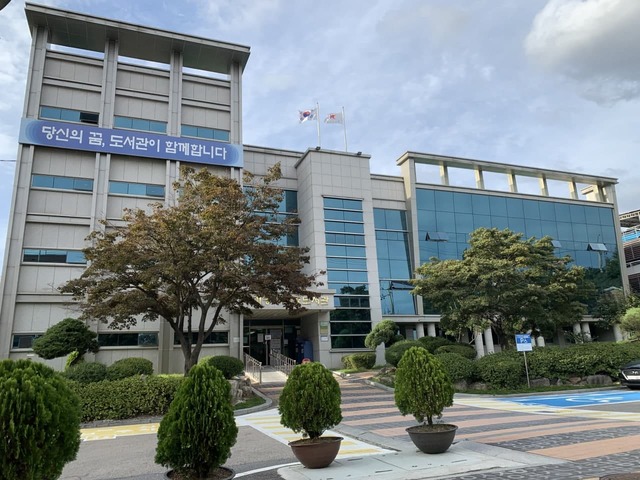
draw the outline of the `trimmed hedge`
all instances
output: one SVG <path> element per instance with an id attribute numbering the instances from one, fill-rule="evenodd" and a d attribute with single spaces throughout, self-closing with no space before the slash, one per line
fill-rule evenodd
<path id="1" fill-rule="evenodd" d="M 148 359 L 136 357 L 132 357 L 130 358 L 125 358 L 118 360 L 109 366 L 107 368 L 107 380 L 117 380 L 139 375 L 153 375 L 153 363 Z"/>
<path id="2" fill-rule="evenodd" d="M 347 355 L 342 357 L 341 361 L 345 369 L 371 369 L 375 365 L 376 355 L 374 352 L 368 352 L 364 353 L 358 353 Z"/>
<path id="3" fill-rule="evenodd" d="M 464 380 L 471 382 L 475 380 L 477 376 L 477 368 L 475 362 L 457 353 L 449 352 L 445 352 L 441 353 L 437 353 L 435 357 L 439 359 L 452 382 L 456 382 Z"/>
<path id="4" fill-rule="evenodd" d="M 400 360 L 405 352 L 412 347 L 417 346 L 423 348 L 425 348 L 423 344 L 419 341 L 413 340 L 403 340 L 395 343 L 389 347 L 385 351 L 385 361 L 392 366 L 397 367 Z"/>
<path id="5" fill-rule="evenodd" d="M 237 358 L 226 355 L 217 355 L 214 357 L 205 357 L 197 363 L 205 363 L 220 370 L 226 379 L 230 380 L 237 375 L 240 375 L 244 370 L 244 362 Z"/>
<path id="6" fill-rule="evenodd" d="M 96 362 L 80 362 L 68 368 L 62 375 L 70 380 L 84 384 L 100 382 L 106 379 L 107 375 L 107 368 L 104 364 Z"/>
<path id="7" fill-rule="evenodd" d="M 82 422 L 87 422 L 99 420 L 132 418 L 138 416 L 154 416 L 163 415 L 167 412 L 177 390 L 184 378 L 182 375 L 166 375 L 158 376 L 154 375 L 146 377 L 138 376 L 112 381 L 105 380 L 101 382 L 84 384 L 72 381 L 68 382 L 70 387 L 79 397 L 82 411 Z"/>
<path id="8" fill-rule="evenodd" d="M 450 345 L 444 345 L 437 348 L 436 347 L 435 354 L 450 353 L 455 353 L 467 359 L 472 360 L 476 359 L 477 353 L 474 347 L 470 345 L 466 344 L 454 344 Z"/>
<path id="9" fill-rule="evenodd" d="M 522 354 L 515 351 L 507 351 L 488 355 L 481 358 L 476 361 L 479 377 L 485 382 L 496 388 L 515 388 L 526 383 L 526 376 Z"/>
<path id="10" fill-rule="evenodd" d="M 456 343 L 444 337 L 443 337 L 424 336 L 420 338 L 419 337 L 418 342 L 431 353 L 434 354 L 439 347 L 450 345 L 454 345 Z"/>

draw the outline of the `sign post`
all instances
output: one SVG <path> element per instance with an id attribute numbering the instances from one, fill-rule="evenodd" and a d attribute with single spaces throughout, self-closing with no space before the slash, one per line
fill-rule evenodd
<path id="1" fill-rule="evenodd" d="M 531 335 L 527 334 L 516 334 L 515 337 L 517 351 L 522 351 L 524 355 L 525 368 L 527 379 L 527 384 L 530 389 L 530 382 L 527 362 L 526 351 L 532 351 L 532 340 Z"/>

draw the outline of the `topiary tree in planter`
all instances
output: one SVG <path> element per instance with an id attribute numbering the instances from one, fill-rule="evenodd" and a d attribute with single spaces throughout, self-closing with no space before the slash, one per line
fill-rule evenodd
<path id="1" fill-rule="evenodd" d="M 297 433 L 302 433 L 304 438 L 290 443 L 293 453 L 306 468 L 323 468 L 329 465 L 335 458 L 339 450 L 342 437 L 321 437 L 324 432 L 341 422 L 342 418 L 341 409 L 341 393 L 339 385 L 333 374 L 320 363 L 316 362 L 312 362 L 295 366 L 287 380 L 280 396 L 278 409 L 281 416 L 281 424 Z"/>
<path id="2" fill-rule="evenodd" d="M 5 360 L 0 363 L 0 405 L 2 409 L 0 416 L 0 477 L 4 480 L 47 479 L 51 480 L 59 478 L 66 463 L 75 459 L 80 443 L 80 407 L 78 398 L 69 388 L 65 380 L 48 367 L 42 364 L 25 360 Z"/>
<path id="3" fill-rule="evenodd" d="M 453 441 L 458 426 L 447 424 L 434 424 L 433 419 L 441 416 L 444 408 L 453 405 L 454 388 L 451 381 L 441 362 L 424 348 L 418 347 L 412 347 L 403 354 L 396 371 L 394 398 L 401 415 L 412 414 L 421 425 L 406 429 L 412 440 L 420 450 L 426 453 L 441 453 L 447 450 Z"/>
<path id="4" fill-rule="evenodd" d="M 161 421 L 158 431 L 158 441 L 155 462 L 171 468 L 183 478 L 193 479 L 224 478 L 219 475 L 226 471 L 232 479 L 233 470 L 221 466 L 230 456 L 231 447 L 235 444 L 238 432 L 230 397 L 230 385 L 220 371 L 204 362 L 192 368 L 175 395 L 168 412 Z"/>

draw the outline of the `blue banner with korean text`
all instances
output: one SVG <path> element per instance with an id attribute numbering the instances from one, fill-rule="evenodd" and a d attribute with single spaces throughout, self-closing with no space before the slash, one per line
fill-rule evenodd
<path id="1" fill-rule="evenodd" d="M 243 167 L 242 146 L 220 142 L 182 137 L 175 137 L 140 131 L 101 128 L 93 125 L 74 124 L 54 121 L 22 118 L 19 139 L 19 143 L 70 149 L 142 157 L 158 158 L 193 163 L 235 167 Z"/>

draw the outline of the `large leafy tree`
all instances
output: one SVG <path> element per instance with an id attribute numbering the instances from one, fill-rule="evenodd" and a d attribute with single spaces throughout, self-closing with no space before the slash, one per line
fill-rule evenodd
<path id="1" fill-rule="evenodd" d="M 450 334 L 456 334 L 465 329 L 492 329 L 503 347 L 509 346 L 515 333 L 532 330 L 535 335 L 552 332 L 565 325 L 570 325 L 581 318 L 585 311 L 583 300 L 591 292 L 588 283 L 584 281 L 584 269 L 575 265 L 569 266 L 572 260 L 569 256 L 559 257 L 554 254 L 554 248 L 549 237 L 524 239 L 523 235 L 507 230 L 480 228 L 471 233 L 469 245 L 461 260 L 440 260 L 433 258 L 416 270 L 420 278 L 414 280 L 415 288 L 413 292 L 422 296 L 441 312 L 441 323 Z"/>
<path id="2" fill-rule="evenodd" d="M 164 320 L 169 324 L 180 344 L 184 357 L 185 374 L 198 360 L 203 341 L 216 325 L 226 322 L 225 313 L 239 313 L 250 314 L 252 310 L 262 308 L 259 298 L 281 305 L 290 312 L 305 310 L 299 300 L 301 296 L 314 297 L 319 296 L 309 288 L 321 285 L 316 282 L 316 274 L 304 274 L 302 269 L 309 260 L 306 248 L 284 246 L 280 240 L 294 231 L 296 218 L 283 219 L 277 216 L 277 208 L 283 197 L 281 190 L 272 185 L 281 175 L 278 163 L 261 180 L 245 172 L 245 188 L 235 179 L 216 175 L 206 170 L 182 169 L 181 180 L 174 185 L 179 197 L 176 205 L 153 204 L 149 213 L 142 210 L 126 210 L 123 219 L 126 224 L 91 233 L 93 245 L 83 251 L 90 265 L 78 279 L 71 280 L 61 287 L 62 293 L 71 293 L 80 305 L 83 317 L 107 322 L 114 329 L 128 328 L 140 321 Z"/>

